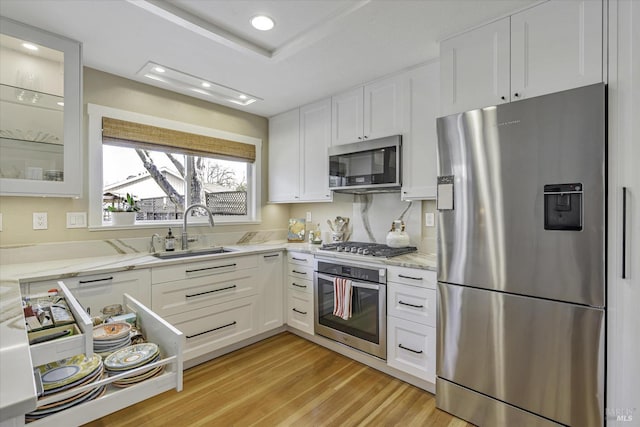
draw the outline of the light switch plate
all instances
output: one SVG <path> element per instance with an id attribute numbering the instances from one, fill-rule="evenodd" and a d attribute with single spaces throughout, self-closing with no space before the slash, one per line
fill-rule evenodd
<path id="1" fill-rule="evenodd" d="M 0 215 L 0 232 L 3 231 L 3 217 L 1 212 Z"/>
<path id="2" fill-rule="evenodd" d="M 312 213 L 310 212 L 306 212 L 306 222 L 308 223 L 312 222 Z"/>
<path id="3" fill-rule="evenodd" d="M 33 229 L 36 230 L 44 230 L 48 229 L 48 221 L 47 214 L 46 212 L 40 213 L 33 212 Z"/>
<path id="4" fill-rule="evenodd" d="M 434 227 L 435 225 L 435 217 L 434 213 L 427 212 L 426 214 L 425 212 L 425 226 L 428 227 Z"/>
<path id="5" fill-rule="evenodd" d="M 66 217 L 66 228 L 87 228 L 87 212 L 67 212 Z"/>

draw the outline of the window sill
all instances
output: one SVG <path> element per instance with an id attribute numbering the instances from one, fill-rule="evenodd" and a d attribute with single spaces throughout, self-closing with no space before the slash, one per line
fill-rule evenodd
<path id="1" fill-rule="evenodd" d="M 89 226 L 88 231 L 101 231 L 124 230 L 146 229 L 163 228 L 169 227 L 182 229 L 183 224 L 183 220 L 175 220 L 177 221 L 137 222 L 131 225 L 123 225 L 115 226 L 106 224 L 95 226 Z M 234 221 L 224 221 L 216 219 L 214 228 L 221 226 L 248 225 L 257 225 L 261 224 L 261 220 L 249 220 L 245 219 Z M 188 227 L 205 227 L 210 228 L 208 221 L 194 222 L 188 221 Z"/>

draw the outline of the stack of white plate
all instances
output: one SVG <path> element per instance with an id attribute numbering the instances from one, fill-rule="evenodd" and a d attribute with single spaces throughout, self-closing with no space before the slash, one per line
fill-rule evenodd
<path id="1" fill-rule="evenodd" d="M 111 376 L 117 375 L 155 362 L 160 359 L 159 347 L 153 343 L 141 343 L 124 348 L 113 353 L 105 358 L 104 363 L 107 373 Z M 129 376 L 126 376 L 111 383 L 117 387 L 127 387 L 143 381 L 161 374 L 164 367 L 163 365 L 141 370 Z"/>
<path id="2" fill-rule="evenodd" d="M 93 330 L 93 350 L 104 358 L 113 353 L 113 352 L 131 345 L 131 337 L 130 333 L 131 329 L 131 325 L 124 322 L 118 323 L 107 323 L 96 326 Z"/>
<path id="3" fill-rule="evenodd" d="M 81 354 L 65 359 L 40 366 L 36 368 L 40 374 L 45 397 L 98 381 L 103 378 L 104 366 L 101 357 L 95 354 L 90 357 Z M 105 392 L 105 385 L 84 391 L 60 401 L 40 406 L 33 412 L 26 414 L 25 419 L 28 422 L 34 421 L 76 405 L 99 397 Z"/>

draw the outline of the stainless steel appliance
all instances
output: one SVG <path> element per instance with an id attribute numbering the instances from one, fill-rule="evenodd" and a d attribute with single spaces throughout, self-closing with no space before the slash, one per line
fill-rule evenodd
<path id="1" fill-rule="evenodd" d="M 314 276 L 314 289 L 316 301 L 314 327 L 315 333 L 386 360 L 386 268 L 381 266 L 343 261 L 344 260 L 317 258 Z M 333 314 L 334 306 L 334 280 L 338 277 L 352 280 L 352 315 L 346 320 Z"/>
<path id="2" fill-rule="evenodd" d="M 602 426 L 604 422 L 605 274 L 605 191 L 606 185 L 605 86 L 600 84 L 438 118 L 438 335 L 436 406 L 480 426 L 532 426 L 545 425 Z"/>
<path id="3" fill-rule="evenodd" d="M 342 192 L 359 193 L 395 191 L 399 191 L 402 183 L 401 135 L 388 137 L 329 147 L 329 186 L 331 190 Z"/>
<path id="4" fill-rule="evenodd" d="M 385 244 L 362 242 L 356 242 L 349 241 L 345 242 L 340 242 L 325 244 L 323 244 L 319 250 L 329 253 L 348 254 L 353 254 L 377 257 L 384 258 L 388 258 L 406 254 L 416 252 L 418 248 L 409 246 L 400 248 L 392 248 Z"/>

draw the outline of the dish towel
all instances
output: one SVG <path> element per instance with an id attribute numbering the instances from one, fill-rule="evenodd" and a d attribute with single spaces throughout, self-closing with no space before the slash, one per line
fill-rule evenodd
<path id="1" fill-rule="evenodd" d="M 333 282 L 334 292 L 334 307 L 333 314 L 347 321 L 352 315 L 352 281 L 348 279 L 339 278 L 335 277 Z"/>

